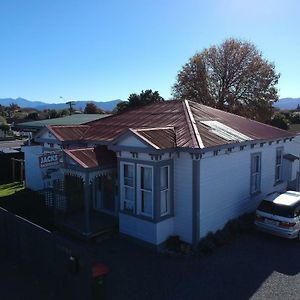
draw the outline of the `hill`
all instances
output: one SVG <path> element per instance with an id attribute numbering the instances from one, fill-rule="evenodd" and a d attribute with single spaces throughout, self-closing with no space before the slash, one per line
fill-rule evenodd
<path id="1" fill-rule="evenodd" d="M 300 98 L 284 98 L 280 99 L 272 105 L 275 107 L 281 110 L 285 110 L 296 109 L 299 104 L 300 106 Z"/>
<path id="2" fill-rule="evenodd" d="M 22 98 L 15 98 L 17 99 L 9 98 L 3 98 L 5 99 L 0 99 L 0 105 L 8 106 L 12 103 L 14 103 L 18 105 L 22 108 L 34 108 L 39 110 L 50 109 L 58 109 L 56 110 L 62 109 L 70 107 L 64 103 L 47 103 L 40 101 L 32 101 Z M 105 101 L 75 101 L 74 100 L 75 104 L 74 108 L 77 110 L 84 109 L 87 102 L 93 102 L 98 108 L 109 111 L 113 110 L 117 104 L 122 100 L 119 99 L 115 99 L 117 100 Z"/>

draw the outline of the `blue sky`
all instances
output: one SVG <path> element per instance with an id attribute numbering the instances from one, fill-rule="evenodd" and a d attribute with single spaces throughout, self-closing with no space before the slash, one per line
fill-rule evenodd
<path id="1" fill-rule="evenodd" d="M 197 0 L 178 1 L 174 0 L 79 0 L 1 0 L 0 5 L 0 98 L 9 97 L 21 97 L 49 102 L 62 102 L 61 96 L 68 100 L 92 100 L 104 101 L 118 98 L 127 99 L 129 94 L 147 89 L 158 90 L 163 97 L 169 98 L 177 73 L 181 67 L 193 54 L 213 44 L 217 44 L 229 37 L 245 39 L 254 43 L 262 52 L 264 57 L 275 63 L 277 72 L 282 73 L 279 83 L 280 97 L 300 97 L 300 0 L 294 0 Z"/>

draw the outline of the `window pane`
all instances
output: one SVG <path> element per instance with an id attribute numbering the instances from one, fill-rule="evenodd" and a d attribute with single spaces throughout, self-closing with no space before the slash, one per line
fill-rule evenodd
<path id="1" fill-rule="evenodd" d="M 168 189 L 168 167 L 162 167 L 160 170 L 160 188 L 161 190 L 166 189 Z"/>
<path id="2" fill-rule="evenodd" d="M 133 178 L 133 167 L 132 165 L 124 164 L 124 177 L 131 178 Z"/>
<path id="3" fill-rule="evenodd" d="M 277 150 L 276 153 L 276 163 L 277 165 L 281 164 L 282 158 L 282 150 Z"/>
<path id="4" fill-rule="evenodd" d="M 134 211 L 134 206 L 133 202 L 125 201 L 124 202 L 124 209 L 130 211 L 134 212 L 132 211 Z"/>
<path id="5" fill-rule="evenodd" d="M 276 180 L 280 180 L 280 167 L 281 169 L 280 165 L 278 166 L 276 166 L 275 171 L 275 178 Z"/>
<path id="6" fill-rule="evenodd" d="M 162 191 L 160 196 L 161 198 L 161 204 L 160 206 L 161 214 L 164 214 L 168 212 L 168 191 L 166 190 L 167 191 Z"/>
<path id="7" fill-rule="evenodd" d="M 133 189 L 128 187 L 124 187 L 125 200 L 129 200 L 132 201 L 134 200 L 134 196 Z"/>
<path id="8" fill-rule="evenodd" d="M 133 179 L 131 178 L 126 178 L 125 176 L 124 181 L 124 185 L 126 185 L 132 187 L 133 187 Z"/>
<path id="9" fill-rule="evenodd" d="M 151 191 L 152 189 L 152 169 L 148 167 L 141 167 L 141 188 L 144 189 Z"/>
<path id="10" fill-rule="evenodd" d="M 141 211 L 146 214 L 151 215 L 152 215 L 152 192 L 142 191 L 141 192 Z"/>

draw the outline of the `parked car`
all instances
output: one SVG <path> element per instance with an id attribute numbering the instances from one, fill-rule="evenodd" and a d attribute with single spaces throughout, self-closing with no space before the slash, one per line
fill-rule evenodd
<path id="1" fill-rule="evenodd" d="M 272 234 L 282 237 L 291 239 L 296 238 L 300 238 L 300 192 L 288 191 L 284 193 L 280 193 L 276 192 L 269 195 L 261 202 L 256 211 L 255 224 L 257 229 Z"/>

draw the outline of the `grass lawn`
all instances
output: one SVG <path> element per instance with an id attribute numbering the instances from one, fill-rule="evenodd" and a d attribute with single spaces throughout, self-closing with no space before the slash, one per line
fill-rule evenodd
<path id="1" fill-rule="evenodd" d="M 24 183 L 22 182 L 11 182 L 13 183 L 4 184 L 0 185 L 0 197 L 4 197 L 12 195 L 17 192 L 24 189 Z"/>

